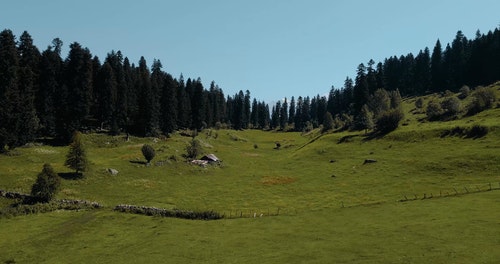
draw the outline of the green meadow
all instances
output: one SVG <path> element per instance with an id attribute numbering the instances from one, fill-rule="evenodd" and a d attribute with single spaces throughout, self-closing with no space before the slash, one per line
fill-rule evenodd
<path id="1" fill-rule="evenodd" d="M 64 211 L 0 218 L 0 263 L 309 263 L 499 263 L 500 256 L 500 107 L 447 122 L 424 122 L 425 114 L 418 112 L 414 105 L 416 97 L 404 100 L 405 120 L 397 130 L 382 137 L 370 138 L 363 131 L 320 134 L 319 129 L 308 133 L 264 131 L 204 130 L 198 136 L 206 154 L 213 153 L 223 161 L 220 166 L 201 167 L 187 163 L 182 155 L 191 138 L 176 134 L 166 139 L 113 137 L 103 134 L 85 134 L 83 138 L 91 165 L 83 179 L 64 178 L 57 199 L 81 199 L 100 202 L 105 208 L 94 210 Z M 57 172 L 68 175 L 71 171 L 63 166 L 68 148 L 34 144 L 16 150 L 16 155 L 0 155 L 0 189 L 28 193 L 44 163 L 50 163 Z M 112 210 L 117 204 L 126 204 L 188 210 L 213 210 L 226 216 L 223 220 L 206 221 L 166 218 L 120 213 Z M 471 128 L 474 124 L 488 127 L 488 135 L 478 138 L 443 136 L 445 132 L 456 127 Z M 146 166 L 141 151 L 142 144 L 151 144 L 157 152 L 150 166 Z M 8 206 L 12 201 L 0 197 L 0 207 Z M 114 176 L 107 172 L 108 167 L 120 172 Z M 366 159 L 377 161 L 364 165 Z"/>

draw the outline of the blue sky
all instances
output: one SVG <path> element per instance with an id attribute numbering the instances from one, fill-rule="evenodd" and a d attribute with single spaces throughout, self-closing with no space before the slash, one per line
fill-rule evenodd
<path id="1" fill-rule="evenodd" d="M 63 57 L 67 56 L 67 46 L 75 41 L 88 48 L 103 61 L 109 51 L 118 49 L 135 64 L 144 55 L 150 67 L 155 57 L 162 62 L 164 70 L 177 77 L 182 73 L 187 78 L 201 78 L 207 89 L 213 79 L 224 91 L 226 95 L 233 95 L 240 90 L 250 90 L 252 96 L 270 103 L 284 97 L 326 95 L 332 85 L 340 89 L 346 76 L 354 77 L 357 65 L 373 59 L 377 62 L 387 57 L 410 53 L 417 54 L 419 50 L 428 47 L 432 49 L 438 37 L 445 44 L 452 41 L 457 31 L 461 29 L 468 38 L 473 38 L 477 29 L 484 33 L 500 25 L 500 0 L 421 0 L 417 1 L 387 0 L 370 1 L 352 0 L 195 0 L 98 0 L 77 1 L 65 0 L 25 0 L 21 1 L 3 1 L 0 28 L 11 29 L 17 37 L 25 30 L 31 34 L 38 48 L 43 51 L 56 36 L 64 41 Z"/>

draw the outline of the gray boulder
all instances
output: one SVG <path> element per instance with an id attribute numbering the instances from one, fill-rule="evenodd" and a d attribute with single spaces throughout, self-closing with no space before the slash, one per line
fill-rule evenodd
<path id="1" fill-rule="evenodd" d="M 118 174 L 118 170 L 112 168 L 108 168 L 107 171 L 109 173 L 112 175 L 117 175 Z"/>

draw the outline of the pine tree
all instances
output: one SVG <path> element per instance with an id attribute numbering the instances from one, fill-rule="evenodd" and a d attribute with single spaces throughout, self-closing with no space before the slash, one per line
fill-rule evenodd
<path id="1" fill-rule="evenodd" d="M 289 110 L 288 119 L 288 123 L 290 124 L 294 122 L 295 116 L 296 107 L 295 100 L 294 96 L 291 97 L 291 98 Z"/>
<path id="2" fill-rule="evenodd" d="M 31 191 L 31 196 L 36 200 L 33 202 L 45 202 L 43 203 L 49 202 L 54 198 L 58 191 L 60 187 L 60 178 L 55 172 L 51 165 L 46 163 L 43 167 L 42 171 L 38 175 L 36 181 L 33 185 Z"/>
<path id="3" fill-rule="evenodd" d="M 247 90 L 245 92 L 243 108 L 243 117 L 242 126 L 244 129 L 248 128 L 248 124 L 250 123 L 251 103 L 250 105 L 251 99 L 250 92 L 251 91 Z"/>
<path id="4" fill-rule="evenodd" d="M 0 33 L 0 116 L 0 152 L 6 151 L 4 150 L 6 144 L 9 148 L 13 148 L 17 145 L 18 138 L 17 134 L 19 125 L 20 115 L 20 109 L 22 102 L 20 97 L 18 84 L 19 64 L 19 58 L 17 53 L 14 34 L 9 30 L 5 30 Z"/>
<path id="5" fill-rule="evenodd" d="M 369 89 L 366 74 L 366 67 L 362 63 L 358 66 L 357 70 L 357 74 L 353 92 L 354 106 L 354 112 L 357 113 L 361 110 L 361 108 L 366 102 L 368 98 L 369 94 Z"/>
<path id="6" fill-rule="evenodd" d="M 285 129 L 288 122 L 288 105 L 287 98 L 284 98 L 283 104 L 281 105 L 279 117 L 279 125 L 282 130 L 284 130 Z"/>
<path id="7" fill-rule="evenodd" d="M 442 49 L 440 41 L 438 39 L 433 50 L 433 52 L 431 58 L 431 75 L 432 91 L 436 92 L 441 90 L 444 89 L 443 72 Z"/>
<path id="8" fill-rule="evenodd" d="M 182 73 L 178 80 L 177 97 L 177 104 L 178 102 L 177 111 L 177 126 L 180 128 L 189 128 L 191 125 L 192 121 L 191 108 L 191 104 L 190 99 L 188 93 L 187 95 L 186 87 Z"/>
<path id="9" fill-rule="evenodd" d="M 61 90 L 62 80 L 63 61 L 60 56 L 60 52 L 62 43 L 61 39 L 53 39 L 53 45 L 48 47 L 42 54 L 40 64 L 40 74 L 39 89 L 36 94 L 35 101 L 38 116 L 40 123 L 40 131 L 42 135 L 52 137 L 56 136 L 56 111 L 57 107 L 56 105 L 57 93 Z"/>
<path id="10" fill-rule="evenodd" d="M 97 107 L 98 110 L 96 114 L 100 124 L 112 130 L 112 134 L 117 134 L 116 106 L 117 104 L 117 83 L 115 75 L 110 63 L 106 62 L 101 68 L 97 76 L 97 86 L 93 88 L 97 91 L 95 93 L 96 97 Z"/>
<path id="11" fill-rule="evenodd" d="M 108 54 L 104 64 L 110 64 L 114 77 L 112 80 L 114 79 L 116 84 L 116 97 L 115 102 L 113 106 L 113 112 L 110 127 L 111 125 L 111 134 L 118 134 L 121 129 L 126 128 L 127 124 L 128 112 L 128 86 L 129 84 L 126 80 L 127 75 L 126 75 L 123 64 L 123 57 L 120 51 L 116 52 L 112 51 L 112 52 Z"/>
<path id="12" fill-rule="evenodd" d="M 251 112 L 250 121 L 252 125 L 252 128 L 256 128 L 258 127 L 259 115 L 259 110 L 258 103 L 256 98 L 254 98 L 252 102 L 252 107 Z"/>
<path id="13" fill-rule="evenodd" d="M 424 51 L 421 50 L 415 59 L 415 67 L 413 77 L 413 81 L 412 81 L 414 88 L 414 94 L 421 95 L 427 91 L 431 89 L 431 70 L 430 66 L 431 66 L 430 60 L 429 49 L 426 47 Z"/>
<path id="14" fill-rule="evenodd" d="M 161 107 L 160 124 L 163 132 L 168 134 L 174 132 L 177 128 L 177 106 L 178 104 L 176 94 L 178 87 L 177 82 L 173 79 L 171 75 L 167 74 L 161 94 Z"/>
<path id="15" fill-rule="evenodd" d="M 136 115 L 134 124 L 136 133 L 143 136 L 157 136 L 159 129 L 159 115 L 157 99 L 158 97 L 153 93 L 156 92 L 156 86 L 153 90 L 151 76 L 144 57 L 140 57 L 139 66 L 137 70 L 137 78 L 135 81 L 135 89 L 138 94 L 138 110 Z M 156 60 L 154 65 L 157 78 L 159 78 L 161 65 Z"/>
<path id="16" fill-rule="evenodd" d="M 130 64 L 129 59 L 125 56 L 123 63 L 123 69 L 124 79 L 126 86 L 124 87 L 126 96 L 125 94 L 126 111 L 123 115 L 123 120 L 125 128 L 127 133 L 134 132 L 136 117 L 137 112 L 138 114 L 138 101 L 135 83 L 136 79 L 135 69 Z"/>
<path id="17" fill-rule="evenodd" d="M 201 129 L 203 126 L 203 122 L 205 119 L 205 113 L 204 111 L 205 107 L 204 92 L 204 88 L 202 82 L 200 78 L 196 79 L 198 80 L 192 82 L 190 86 L 192 89 L 191 107 L 192 113 L 192 121 L 193 119 L 192 128 L 195 129 Z M 185 86 L 188 87 L 188 85 Z"/>
<path id="18" fill-rule="evenodd" d="M 317 105 L 317 115 L 318 125 L 324 123 L 325 114 L 327 111 L 327 99 L 325 96 L 321 96 L 317 95 L 316 97 Z"/>
<path id="19" fill-rule="evenodd" d="M 81 129 L 85 120 L 89 113 L 91 105 L 93 83 L 92 76 L 92 58 L 90 52 L 87 48 L 82 48 L 80 44 L 76 42 L 70 45 L 70 51 L 68 57 L 65 62 L 64 83 L 61 88 L 57 93 L 56 112 L 58 115 L 56 124 L 58 137 L 64 142 L 68 142 L 74 132 Z"/>
<path id="20" fill-rule="evenodd" d="M 19 110 L 19 115 L 16 146 L 23 145 L 34 140 L 37 134 L 39 126 L 39 120 L 37 116 L 35 104 L 35 93 L 38 89 L 39 77 L 39 69 L 40 53 L 37 48 L 33 45 L 33 41 L 30 35 L 25 30 L 20 38 L 19 46 L 18 49 L 20 61 L 19 66 L 19 97 L 20 101 Z"/>
<path id="21" fill-rule="evenodd" d="M 80 132 L 76 131 L 73 136 L 72 141 L 69 147 L 69 151 L 66 157 L 65 166 L 66 166 L 76 171 L 75 172 L 76 176 L 80 176 L 79 173 L 87 170 L 88 166 L 88 162 L 85 149 L 83 145 Z"/>
<path id="22" fill-rule="evenodd" d="M 375 63 L 371 58 L 369 62 L 368 61 L 367 73 L 367 77 L 366 75 L 367 80 L 367 84 L 369 93 L 375 92 L 374 91 L 378 88 L 382 88 L 378 86 L 377 85 L 377 80 L 376 71 L 373 66 L 375 65 Z"/>

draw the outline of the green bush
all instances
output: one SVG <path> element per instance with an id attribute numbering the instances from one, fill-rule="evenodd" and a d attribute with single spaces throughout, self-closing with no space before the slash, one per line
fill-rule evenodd
<path id="1" fill-rule="evenodd" d="M 203 148 L 199 140 L 193 138 L 190 142 L 186 148 L 186 153 L 187 151 L 186 157 L 190 159 L 194 159 L 203 152 Z"/>
<path id="2" fill-rule="evenodd" d="M 156 154 L 154 148 L 151 146 L 145 143 L 141 149 L 143 155 L 147 161 L 148 165 L 153 158 L 154 158 Z"/>
<path id="3" fill-rule="evenodd" d="M 490 88 L 478 87 L 478 89 L 477 87 L 472 95 L 474 97 L 472 102 L 468 107 L 468 114 L 471 115 L 478 113 L 490 108 L 494 107 L 496 99 L 496 95 L 494 90 Z"/>
<path id="4" fill-rule="evenodd" d="M 419 109 L 423 108 L 424 101 L 420 96 L 415 102 L 415 106 L 418 110 Z"/>
<path id="5" fill-rule="evenodd" d="M 324 116 L 323 126 L 322 131 L 325 132 L 330 130 L 334 128 L 334 121 L 333 117 L 330 112 L 326 112 Z"/>
<path id="6" fill-rule="evenodd" d="M 454 117 L 458 115 L 460 113 L 461 109 L 461 103 L 459 99 L 453 96 L 452 97 L 448 97 L 444 99 L 441 103 L 443 114 L 449 117 Z"/>
<path id="7" fill-rule="evenodd" d="M 404 117 L 404 115 L 401 109 L 395 108 L 397 109 L 392 109 L 385 112 L 380 115 L 376 122 L 375 131 L 379 133 L 384 134 L 388 133 L 398 128 L 400 122 Z"/>
<path id="8" fill-rule="evenodd" d="M 32 185 L 31 194 L 36 202 L 41 202 L 46 203 L 52 200 L 55 196 L 61 184 L 59 176 L 57 175 L 50 164 L 44 164 L 42 171 L 38 174 L 36 182 Z"/>
<path id="9" fill-rule="evenodd" d="M 432 101 L 429 101 L 426 110 L 426 114 L 428 119 L 432 121 L 433 120 L 435 120 L 440 119 L 444 112 L 442 108 L 441 104 L 434 100 L 430 100 Z"/>
<path id="10" fill-rule="evenodd" d="M 459 91 L 460 93 L 459 97 L 460 99 L 464 99 L 468 97 L 470 94 L 470 88 L 466 85 L 465 85 L 461 87 Z"/>

